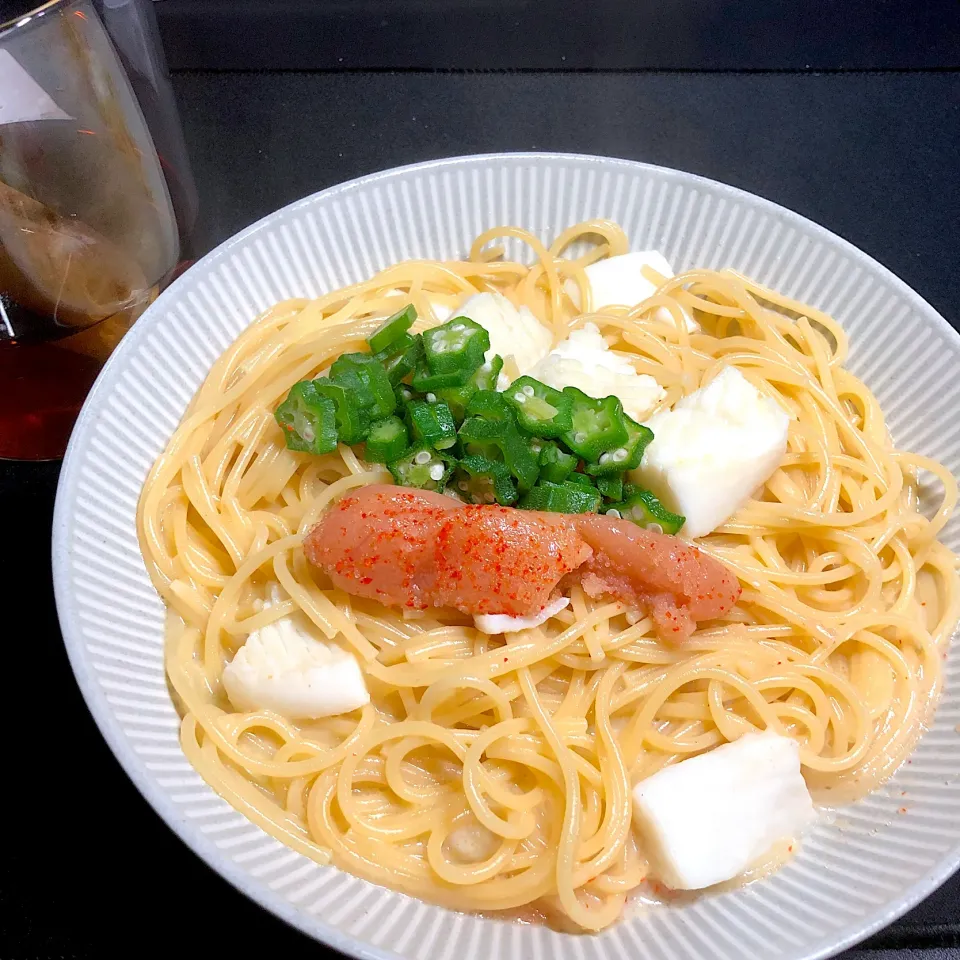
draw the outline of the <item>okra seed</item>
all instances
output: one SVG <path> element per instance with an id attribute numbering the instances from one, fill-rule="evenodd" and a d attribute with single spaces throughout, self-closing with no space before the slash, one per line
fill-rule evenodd
<path id="1" fill-rule="evenodd" d="M 611 458 L 611 453 L 603 453 L 599 460 L 600 464 L 606 464 L 610 462 Z"/>
<path id="2" fill-rule="evenodd" d="M 575 435 L 575 441 L 579 443 L 583 443 L 587 438 L 586 433 L 582 432 L 577 432 Z"/>
<path id="3" fill-rule="evenodd" d="M 467 491 L 469 487 L 467 481 L 461 480 L 457 485 L 461 491 Z"/>
<path id="4" fill-rule="evenodd" d="M 655 533 L 659 534 L 663 534 L 663 529 L 661 525 L 657 523 L 648 523 L 646 529 Z"/>
<path id="5" fill-rule="evenodd" d="M 431 466 L 429 470 L 429 475 L 432 480 L 438 481 L 442 478 L 444 471 L 443 465 L 438 463 Z"/>
<path id="6" fill-rule="evenodd" d="M 618 519 L 622 518 L 620 512 L 616 509 L 611 509 L 606 512 L 606 515 Z"/>
<path id="7" fill-rule="evenodd" d="M 432 392 L 426 394 L 426 399 L 428 403 L 435 403 L 437 399 L 436 395 Z"/>
<path id="8" fill-rule="evenodd" d="M 533 387 L 529 385 L 523 385 L 522 392 L 528 397 L 533 397 L 535 392 Z"/>
<path id="9" fill-rule="evenodd" d="M 617 462 L 621 462 L 625 460 L 628 455 L 628 451 L 624 448 L 618 448 L 613 454 L 613 459 Z"/>
<path id="10" fill-rule="evenodd" d="M 424 450 L 417 453 L 414 458 L 415 463 L 419 465 L 423 465 L 430 462 L 431 458 L 431 455 L 429 451 Z"/>
<path id="11" fill-rule="evenodd" d="M 517 402 L 522 404 L 526 402 L 527 397 L 521 392 L 519 392 L 514 395 L 514 398 Z"/>

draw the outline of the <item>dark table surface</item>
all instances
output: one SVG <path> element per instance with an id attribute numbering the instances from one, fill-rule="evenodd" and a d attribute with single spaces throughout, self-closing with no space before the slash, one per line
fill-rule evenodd
<path id="1" fill-rule="evenodd" d="M 284 203 L 362 173 L 433 157 L 500 150 L 557 150 L 615 155 L 673 166 L 732 183 L 793 208 L 855 243 L 897 273 L 958 327 L 960 314 L 954 291 L 960 265 L 960 77 L 955 73 L 513 73 L 180 73 L 174 78 L 203 207 L 195 244 L 201 252 Z M 24 757 L 24 768 L 7 765 L 7 835 L 0 858 L 0 960 L 145 956 L 317 957 L 331 954 L 245 900 L 184 847 L 138 795 L 100 738 L 74 684 L 59 637 L 50 582 L 48 547 L 57 465 L 0 464 L 0 480 L 9 549 L 0 552 L 0 578 L 10 603 L 29 598 L 30 617 L 3 638 L 14 659 L 4 661 L 8 754 Z M 960 960 L 960 881 L 956 877 L 916 909 L 847 957 L 880 960 Z M 19 738 L 28 730 L 32 749 L 21 751 Z"/>
<path id="2" fill-rule="evenodd" d="M 156 7 L 169 62 L 174 68 L 215 69 L 553 69 L 785 70 L 942 69 L 960 66 L 960 7 L 955 0 L 674 0 L 664 3 L 651 0 L 550 0 L 549 6 L 534 0 L 165 0 Z"/>

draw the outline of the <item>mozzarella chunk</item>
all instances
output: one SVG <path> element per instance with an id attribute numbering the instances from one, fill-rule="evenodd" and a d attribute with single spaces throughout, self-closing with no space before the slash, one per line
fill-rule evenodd
<path id="1" fill-rule="evenodd" d="M 629 253 L 600 260 L 584 268 L 590 284 L 594 308 L 598 310 L 607 306 L 620 305 L 633 306 L 656 293 L 657 286 L 643 275 L 642 268 L 648 266 L 668 279 L 675 275 L 672 267 L 659 251 L 652 250 Z"/>
<path id="2" fill-rule="evenodd" d="M 512 355 L 521 375 L 533 368 L 549 351 L 553 342 L 553 333 L 538 320 L 527 307 L 516 308 L 506 297 L 497 293 L 480 293 L 471 297 L 454 312 L 456 316 L 464 316 L 483 326 L 490 336 L 490 348 L 485 355 L 488 360 L 496 354 L 504 358 Z"/>
<path id="3" fill-rule="evenodd" d="M 697 890 L 731 879 L 747 869 L 782 840 L 794 840 L 817 816 L 800 770 L 798 746 L 793 739 L 767 732 L 747 734 L 733 742 L 661 770 L 633 787 L 634 821 L 650 848 L 653 871 L 672 889 Z"/>
<path id="4" fill-rule="evenodd" d="M 587 323 L 555 346 L 551 352 L 529 371 L 530 375 L 556 389 L 572 385 L 590 396 L 599 398 L 614 395 L 620 399 L 625 412 L 637 421 L 648 415 L 665 396 L 665 391 L 652 376 L 637 373 L 629 361 L 609 349 L 598 328 L 593 323 Z"/>
<path id="5" fill-rule="evenodd" d="M 223 672 L 223 685 L 233 706 L 242 711 L 269 709 L 290 719 L 315 719 L 345 713 L 366 705 L 370 699 L 359 664 L 352 654 L 335 644 L 317 640 L 302 626 L 286 616 L 252 633 Z"/>
<path id="6" fill-rule="evenodd" d="M 650 281 L 642 274 L 642 267 L 647 266 L 668 279 L 676 276 L 670 264 L 658 250 L 629 253 L 600 260 L 586 267 L 584 272 L 590 284 L 593 311 L 599 311 L 611 306 L 626 306 L 631 308 L 655 294 L 658 286 Z M 660 308 L 655 315 L 658 320 L 672 325 L 676 322 L 668 309 Z M 579 289 L 575 283 L 569 282 L 566 288 L 576 306 L 580 308 Z M 684 311 L 687 332 L 699 331 L 699 324 Z"/>
<path id="7" fill-rule="evenodd" d="M 439 323 L 444 323 L 454 315 L 454 308 L 448 306 L 437 298 L 426 297 Z"/>
<path id="8" fill-rule="evenodd" d="M 438 297 L 434 297 L 429 295 L 425 295 L 425 299 L 436 316 L 438 323 L 443 323 L 453 315 L 454 310 Z M 397 288 L 392 288 L 384 292 L 383 296 L 391 296 L 408 298 L 408 294 L 404 291 Z M 406 298 L 403 303 L 404 306 L 411 301 Z M 390 312 L 383 313 L 384 317 L 390 316 Z"/>
<path id="9" fill-rule="evenodd" d="M 513 617 L 505 615 L 478 615 L 474 617 L 475 626 L 480 632 L 491 635 L 506 633 L 517 632 L 539 626 L 568 606 L 570 602 L 569 598 L 562 597 L 548 603 L 538 614 L 527 617 Z"/>
<path id="10" fill-rule="evenodd" d="M 646 423 L 655 434 L 638 468 L 633 472 L 632 481 L 652 491 L 669 509 L 687 518 L 680 534 L 692 538 L 706 535 L 730 518 L 777 469 L 786 451 L 789 416 L 774 400 L 760 393 L 735 367 L 726 367 L 711 383 L 679 401 L 673 409 L 656 414 Z"/>

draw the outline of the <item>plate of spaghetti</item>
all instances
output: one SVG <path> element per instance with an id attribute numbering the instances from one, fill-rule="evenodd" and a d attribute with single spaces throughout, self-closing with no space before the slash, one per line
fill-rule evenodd
<path id="1" fill-rule="evenodd" d="M 456 158 L 392 170 L 329 189 L 276 212 L 220 246 L 163 293 L 118 348 L 91 393 L 72 438 L 58 490 L 53 549 L 58 612 L 76 678 L 105 738 L 146 799 L 195 852 L 252 899 L 319 940 L 359 958 L 709 958 L 830 956 L 893 920 L 941 883 L 960 862 L 960 677 L 949 647 L 960 615 L 957 502 L 960 337 L 927 303 L 876 262 L 826 230 L 761 198 L 678 171 L 600 157 L 519 154 Z"/>

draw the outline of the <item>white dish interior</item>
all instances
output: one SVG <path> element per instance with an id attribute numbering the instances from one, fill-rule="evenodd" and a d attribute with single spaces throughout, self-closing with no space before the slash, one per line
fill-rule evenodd
<path id="1" fill-rule="evenodd" d="M 834 315 L 851 335 L 850 369 L 877 394 L 897 444 L 942 461 L 955 475 L 960 471 L 960 336 L 912 290 L 858 249 L 790 211 L 738 190 L 681 172 L 613 159 L 547 154 L 462 157 L 387 171 L 326 190 L 272 214 L 216 249 L 162 295 L 125 339 L 98 380 L 76 427 L 60 479 L 53 542 L 55 586 L 64 639 L 79 684 L 104 737 L 147 800 L 190 847 L 249 897 L 323 942 L 355 957 L 475 960 L 568 956 L 591 960 L 734 960 L 746 956 L 807 960 L 828 956 L 887 924 L 940 884 L 960 863 L 960 668 L 951 658 L 945 666 L 945 692 L 934 724 L 896 778 L 864 801 L 823 817 L 792 862 L 771 878 L 738 891 L 706 895 L 669 908 L 634 909 L 626 920 L 597 936 L 579 937 L 451 913 L 312 862 L 282 846 L 222 801 L 195 773 L 178 746 L 178 717 L 166 689 L 162 653 L 164 609 L 147 576 L 137 544 L 134 517 L 141 484 L 213 361 L 256 315 L 280 299 L 318 294 L 359 280 L 400 259 L 463 257 L 475 235 L 498 224 L 519 224 L 547 240 L 574 222 L 602 216 L 622 224 L 635 249 L 659 249 L 676 269 L 730 267 Z M 941 539 L 960 550 L 960 522 L 953 520 Z"/>

